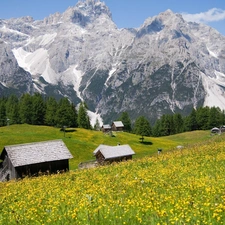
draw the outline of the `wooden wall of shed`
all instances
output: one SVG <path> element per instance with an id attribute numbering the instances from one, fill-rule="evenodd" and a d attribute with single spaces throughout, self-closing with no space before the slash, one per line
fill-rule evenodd
<path id="1" fill-rule="evenodd" d="M 103 133 L 107 133 L 111 132 L 111 129 L 101 128 L 103 129 L 101 129 Z"/>
<path id="2" fill-rule="evenodd" d="M 22 178 L 25 176 L 36 176 L 43 173 L 56 173 L 64 171 L 65 172 L 69 170 L 69 160 L 61 160 L 57 161 L 47 162 L 35 164 L 22 166 L 16 168 L 16 170 L 18 174 L 18 178 Z"/>
<path id="3" fill-rule="evenodd" d="M 112 127 L 112 131 L 123 131 L 123 127 L 116 127 L 113 123 Z"/>
<path id="4" fill-rule="evenodd" d="M 106 162 L 112 163 L 113 162 L 118 162 L 130 160 L 132 159 L 132 155 L 131 155 L 120 157 L 109 159 L 105 159 L 101 152 L 98 152 L 96 155 L 96 159 L 99 164 L 104 164 Z"/>
<path id="5" fill-rule="evenodd" d="M 9 157 L 8 156 L 7 152 L 6 153 L 5 148 L 2 155 L 3 155 L 3 164 L 2 162 L 3 168 L 5 164 L 7 166 L 7 170 L 11 171 L 10 172 L 10 174 L 8 178 L 7 176 L 7 180 L 12 179 L 16 179 L 17 177 L 17 173 Z"/>
<path id="6" fill-rule="evenodd" d="M 8 157 L 8 169 L 9 169 L 11 174 L 10 175 L 10 179 L 17 179 L 18 177 L 18 176 L 17 172 L 10 159 Z"/>
<path id="7" fill-rule="evenodd" d="M 99 164 L 103 164 L 105 160 L 105 159 L 101 152 L 99 151 L 98 151 L 95 156 L 96 156 L 96 159 Z"/>

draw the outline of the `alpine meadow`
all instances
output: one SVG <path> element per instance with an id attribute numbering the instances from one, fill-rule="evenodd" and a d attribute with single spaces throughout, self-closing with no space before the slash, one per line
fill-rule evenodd
<path id="1" fill-rule="evenodd" d="M 225 149 L 224 135 L 211 136 L 209 131 L 196 131 L 158 138 L 146 138 L 153 145 L 145 145 L 140 142 L 137 135 L 122 132 L 113 137 L 98 131 L 92 131 L 77 127 L 76 131 L 66 133 L 66 137 L 58 128 L 28 125 L 13 125 L 0 128 L 1 148 L 11 143 L 17 143 L 62 138 L 74 157 L 70 162 L 71 171 L 63 174 L 47 175 L 0 183 L 0 205 L 1 209 L 0 224 L 106 224 L 223 224 L 225 214 L 224 191 L 225 186 L 224 177 Z M 89 169 L 76 170 L 78 163 L 83 160 L 91 160 L 93 149 L 100 143 L 114 145 L 118 142 L 129 143 L 136 153 L 136 157 L 132 160 Z M 158 155 L 156 151 L 157 147 L 163 147 L 163 152 Z M 176 149 L 177 144 L 184 144 L 184 149 Z"/>
<path id="2" fill-rule="evenodd" d="M 145 19 L 139 27 L 122 28 L 114 22 L 114 17 L 105 2 L 121 8 L 120 4 L 124 5 L 126 1 L 96 0 L 75 0 L 76 4 L 37 20 L 30 15 L 18 18 L 0 18 L 0 225 L 192 225 L 225 225 L 225 36 L 208 25 L 225 19 L 225 10 L 215 7 L 219 4 L 214 1 L 195 5 L 183 2 L 164 1 L 166 7 L 172 4 L 176 6 Z M 46 7 L 39 11 L 35 6 L 43 1 L 27 2 L 26 9 L 30 3 L 40 15 L 50 4 L 52 10 L 68 1 L 49 1 L 44 2 Z M 205 16 L 209 19 L 201 23 L 190 19 Z M 152 4 L 152 11 L 163 4 L 159 1 Z M 135 8 L 132 19 L 143 11 Z M 179 14 L 178 5 L 188 11 Z M 196 15 L 199 6 L 205 11 Z M 215 6 L 210 10 L 206 9 L 210 4 Z M 134 2 L 130 1 L 128 7 L 132 8 Z M 138 6 L 143 6 L 145 1 L 140 1 Z M 20 7 L 26 3 L 17 1 Z M 8 0 L 2 6 L 9 4 Z"/>

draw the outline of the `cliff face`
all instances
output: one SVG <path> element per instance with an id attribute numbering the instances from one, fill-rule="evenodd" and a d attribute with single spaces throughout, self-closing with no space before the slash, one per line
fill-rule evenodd
<path id="1" fill-rule="evenodd" d="M 100 1 L 87 0 L 80 2 L 75 6 L 69 8 L 62 14 L 57 13 L 49 16 L 42 21 L 35 21 L 30 17 L 6 20 L 0 20 L 0 94 L 14 92 L 20 94 L 26 92 L 32 93 L 37 91 L 47 95 L 52 95 L 56 97 L 67 96 L 76 103 L 82 100 L 86 102 L 91 110 L 100 114 L 106 122 L 117 118 L 121 112 L 126 111 L 130 114 L 131 118 L 136 118 L 140 115 L 144 115 L 153 121 L 164 113 L 178 112 L 185 114 L 190 112 L 192 108 L 204 105 L 215 106 L 225 109 L 225 37 L 212 28 L 201 24 L 186 22 L 180 15 L 168 10 L 152 18 L 148 18 L 139 29 L 118 29 L 112 20 L 110 11 L 106 5 Z"/>

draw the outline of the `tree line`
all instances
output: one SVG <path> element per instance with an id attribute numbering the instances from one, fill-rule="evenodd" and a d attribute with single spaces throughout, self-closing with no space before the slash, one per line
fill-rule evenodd
<path id="1" fill-rule="evenodd" d="M 87 105 L 83 102 L 79 104 L 78 112 L 75 105 L 68 100 L 68 98 L 62 98 L 58 101 L 52 97 L 48 97 L 44 98 L 41 94 L 37 93 L 33 95 L 25 93 L 19 99 L 14 94 L 8 97 L 4 97 L 0 98 L 0 126 L 4 126 L 14 124 L 23 124 L 25 123 L 35 125 L 44 125 L 62 127 L 79 127 L 89 129 L 91 128 L 90 120 L 87 113 Z"/>
<path id="2" fill-rule="evenodd" d="M 187 116 L 183 116 L 179 113 L 162 115 L 162 117 L 156 121 L 152 127 L 147 118 L 143 116 L 138 117 L 135 121 L 133 127 L 132 125 L 128 113 L 124 112 L 119 119 L 123 122 L 125 130 L 143 136 L 152 136 L 156 137 L 165 136 L 171 135 L 188 131 L 201 130 L 208 130 L 214 127 L 219 127 L 225 124 L 225 112 L 220 109 L 221 108 L 215 107 L 200 107 L 196 109 L 192 109 L 192 112 Z"/>
<path id="3" fill-rule="evenodd" d="M 35 125 L 44 125 L 60 127 L 78 127 L 88 129 L 93 129 L 100 130 L 100 125 L 98 119 L 93 127 L 91 126 L 89 117 L 87 112 L 88 106 L 83 102 L 80 103 L 77 110 L 76 106 L 65 97 L 57 101 L 54 97 L 44 97 L 38 93 L 31 95 L 26 93 L 19 98 L 14 95 L 0 98 L 0 126 L 4 126 L 12 124 L 21 124 L 25 123 Z M 129 115 L 127 112 L 123 112 L 118 119 L 122 121 L 124 125 L 124 130 L 142 136 L 151 136 L 158 137 L 171 135 L 188 131 L 199 130 L 206 130 L 211 129 L 214 127 L 219 127 L 225 124 L 225 112 L 217 107 L 201 107 L 193 109 L 189 116 L 182 116 L 181 114 L 177 113 L 169 115 L 164 115 L 153 124 L 155 125 L 151 125 L 147 118 L 143 116 L 138 117 L 132 125 L 132 123 Z"/>

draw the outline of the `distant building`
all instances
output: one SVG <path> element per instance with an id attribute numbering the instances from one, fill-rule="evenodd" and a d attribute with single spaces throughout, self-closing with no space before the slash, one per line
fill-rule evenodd
<path id="1" fill-rule="evenodd" d="M 124 126 L 122 122 L 123 121 L 115 121 L 113 122 L 111 128 L 112 126 L 112 131 L 123 131 L 124 127 Z"/>
<path id="2" fill-rule="evenodd" d="M 111 126 L 108 124 L 102 125 L 102 129 L 101 127 L 102 132 L 107 133 L 111 131 Z"/>
<path id="3" fill-rule="evenodd" d="M 135 153 L 129 145 L 108 146 L 106 146 L 108 145 L 99 145 L 94 151 L 93 153 L 96 158 L 96 160 L 99 164 L 103 164 L 106 162 L 117 162 L 132 159 L 132 157 Z"/>
<path id="4" fill-rule="evenodd" d="M 211 133 L 218 134 L 222 131 L 220 130 L 222 129 L 215 127 L 211 129 Z"/>
<path id="5" fill-rule="evenodd" d="M 220 127 L 220 130 L 222 133 L 225 132 L 225 125 L 224 125 Z"/>
<path id="6" fill-rule="evenodd" d="M 1 154 L 0 155 L 0 159 L 3 161 L 0 165 L 0 181 L 22 178 L 22 177 L 27 176 L 38 175 L 39 172 L 44 172 L 55 173 L 59 171 L 65 171 L 69 170 L 69 159 L 73 158 L 73 157 L 66 146 L 62 140 L 54 140 L 52 141 L 38 142 L 34 143 L 22 144 L 17 145 L 5 146 Z"/>

